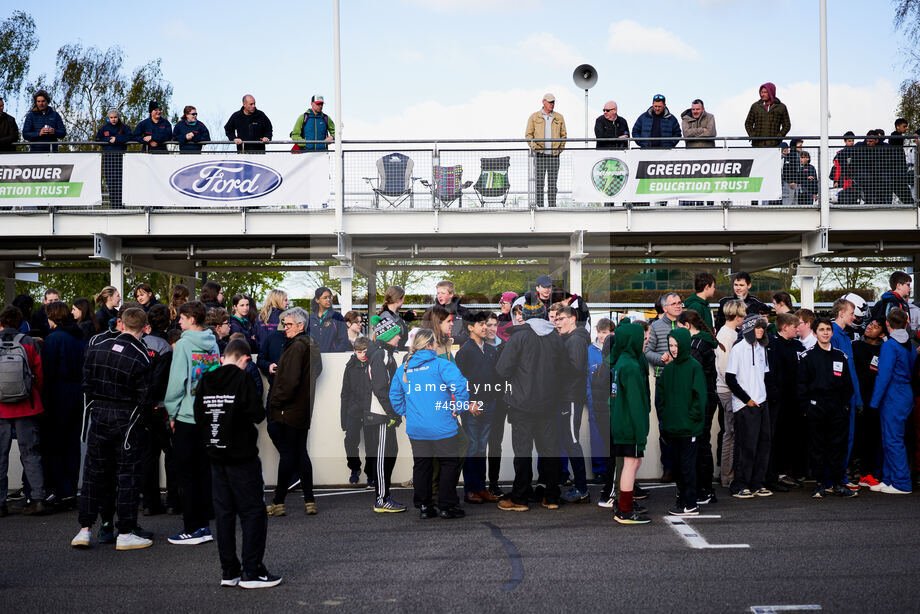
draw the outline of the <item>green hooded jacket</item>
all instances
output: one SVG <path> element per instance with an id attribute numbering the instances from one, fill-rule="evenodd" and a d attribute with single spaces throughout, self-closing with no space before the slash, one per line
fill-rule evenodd
<path id="1" fill-rule="evenodd" d="M 642 349 L 644 338 L 644 331 L 638 324 L 627 323 L 617 326 L 611 360 L 613 364 L 610 405 L 611 435 L 614 444 L 636 445 L 640 452 L 644 450 L 647 443 L 649 427 L 650 399 L 648 383 L 648 365 L 644 358 Z"/>
<path id="2" fill-rule="evenodd" d="M 684 309 L 696 311 L 701 317 L 704 323 L 709 327 L 710 335 L 714 333 L 714 324 L 711 310 L 707 301 L 704 300 L 694 293 L 684 301 Z"/>
<path id="3" fill-rule="evenodd" d="M 660 406 L 660 431 L 665 434 L 680 437 L 695 437 L 701 435 L 704 427 L 705 408 L 707 399 L 707 388 L 702 367 L 690 354 L 691 335 L 688 329 L 677 328 L 668 335 L 677 341 L 678 349 L 677 356 L 665 367 L 658 381 Z"/>

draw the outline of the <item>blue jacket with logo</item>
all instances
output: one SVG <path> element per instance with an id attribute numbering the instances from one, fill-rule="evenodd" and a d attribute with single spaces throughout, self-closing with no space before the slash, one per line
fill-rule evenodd
<path id="1" fill-rule="evenodd" d="M 200 152 L 202 148 L 201 141 L 210 141 L 211 139 L 208 129 L 202 122 L 198 121 L 193 125 L 183 119 L 178 122 L 173 131 L 173 135 L 178 142 L 180 151 L 189 151 Z M 190 141 L 185 137 L 188 133 L 192 133 L 193 137 Z"/>
<path id="2" fill-rule="evenodd" d="M 170 123 L 164 118 L 156 123 L 149 117 L 137 125 L 134 131 L 133 136 L 142 146 L 143 151 L 167 151 L 165 143 L 169 141 L 173 140 L 172 127 Z M 151 141 L 156 142 L 157 146 L 155 147 L 149 145 L 142 140 L 147 136 L 152 136 Z"/>
<path id="3" fill-rule="evenodd" d="M 406 431 L 410 439 L 437 440 L 453 437 L 458 433 L 458 423 L 454 413 L 468 410 L 469 397 L 467 381 L 454 363 L 441 359 L 431 350 L 422 350 L 413 354 L 396 370 L 391 383 L 389 397 L 395 413 L 406 416 Z"/>
<path id="4" fill-rule="evenodd" d="M 48 106 L 43 113 L 34 107 L 26 114 L 22 129 L 22 136 L 24 140 L 32 142 L 54 142 L 66 136 L 66 129 L 62 119 L 58 113 Z M 51 152 L 59 150 L 57 145 L 31 145 L 29 151 L 38 152 Z M 40 130 L 46 126 L 54 128 L 54 135 L 40 135 Z"/>
<path id="5" fill-rule="evenodd" d="M 127 149 L 127 144 L 135 140 L 130 126 L 120 121 L 115 126 L 106 120 L 96 133 L 96 141 L 106 143 L 101 147 L 102 151 L 116 151 L 123 152 Z M 111 137 L 115 138 L 114 144 L 108 141 Z"/>
<path id="6" fill-rule="evenodd" d="M 343 315 L 329 308 L 321 319 L 315 311 L 310 313 L 307 331 L 319 345 L 321 353 L 352 351 L 352 347 L 347 334 L 347 327 Z"/>
<path id="7" fill-rule="evenodd" d="M 895 338 L 890 337 L 882 344 L 878 365 L 878 372 L 870 406 L 879 409 L 883 406 L 892 411 L 909 409 L 913 403 L 913 395 L 911 385 L 911 375 L 913 371 L 914 356 L 912 351 L 900 343 Z"/>

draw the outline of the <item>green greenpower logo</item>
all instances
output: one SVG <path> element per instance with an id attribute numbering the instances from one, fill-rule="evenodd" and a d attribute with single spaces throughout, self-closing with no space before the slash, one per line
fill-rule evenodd
<path id="1" fill-rule="evenodd" d="M 0 198 L 75 198 L 80 196 L 83 186 L 83 182 L 70 182 L 73 170 L 73 164 L 40 164 L 36 165 L 0 165 Z"/>
<path id="2" fill-rule="evenodd" d="M 607 196 L 612 197 L 621 192 L 629 177 L 629 169 L 624 161 L 614 158 L 606 158 L 597 162 L 592 169 L 592 178 L 593 184 L 598 191 Z"/>

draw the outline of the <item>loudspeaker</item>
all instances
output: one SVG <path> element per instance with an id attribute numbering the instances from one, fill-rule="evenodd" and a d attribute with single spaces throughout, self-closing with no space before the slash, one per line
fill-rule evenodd
<path id="1" fill-rule="evenodd" d="M 597 81 L 597 73 L 595 68 L 588 64 L 581 64 L 574 70 L 573 77 L 574 83 L 581 89 L 587 90 L 593 87 Z"/>

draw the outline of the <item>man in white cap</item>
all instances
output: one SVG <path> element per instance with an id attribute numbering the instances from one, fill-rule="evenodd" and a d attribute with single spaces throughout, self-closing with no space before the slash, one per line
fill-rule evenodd
<path id="1" fill-rule="evenodd" d="M 530 146 L 533 154 L 535 174 L 535 202 L 537 207 L 544 207 L 543 200 L 544 183 L 546 184 L 547 200 L 548 206 L 555 207 L 559 162 L 559 157 L 563 150 L 565 145 L 564 141 L 535 140 L 532 139 L 565 139 L 567 135 L 564 119 L 562 115 L 554 111 L 556 98 L 552 93 L 546 93 L 542 100 L 542 109 L 533 113 L 528 119 L 525 135 L 525 139 L 531 139 Z"/>
<path id="2" fill-rule="evenodd" d="M 299 116 L 290 134 L 292 140 L 300 143 L 299 147 L 300 151 L 325 151 L 327 147 L 326 143 L 334 141 L 335 127 L 330 117 L 323 112 L 324 102 L 324 97 L 320 95 L 313 95 L 311 99 L 311 107 L 303 115 Z M 309 142 L 311 141 L 323 141 L 321 142 Z"/>

